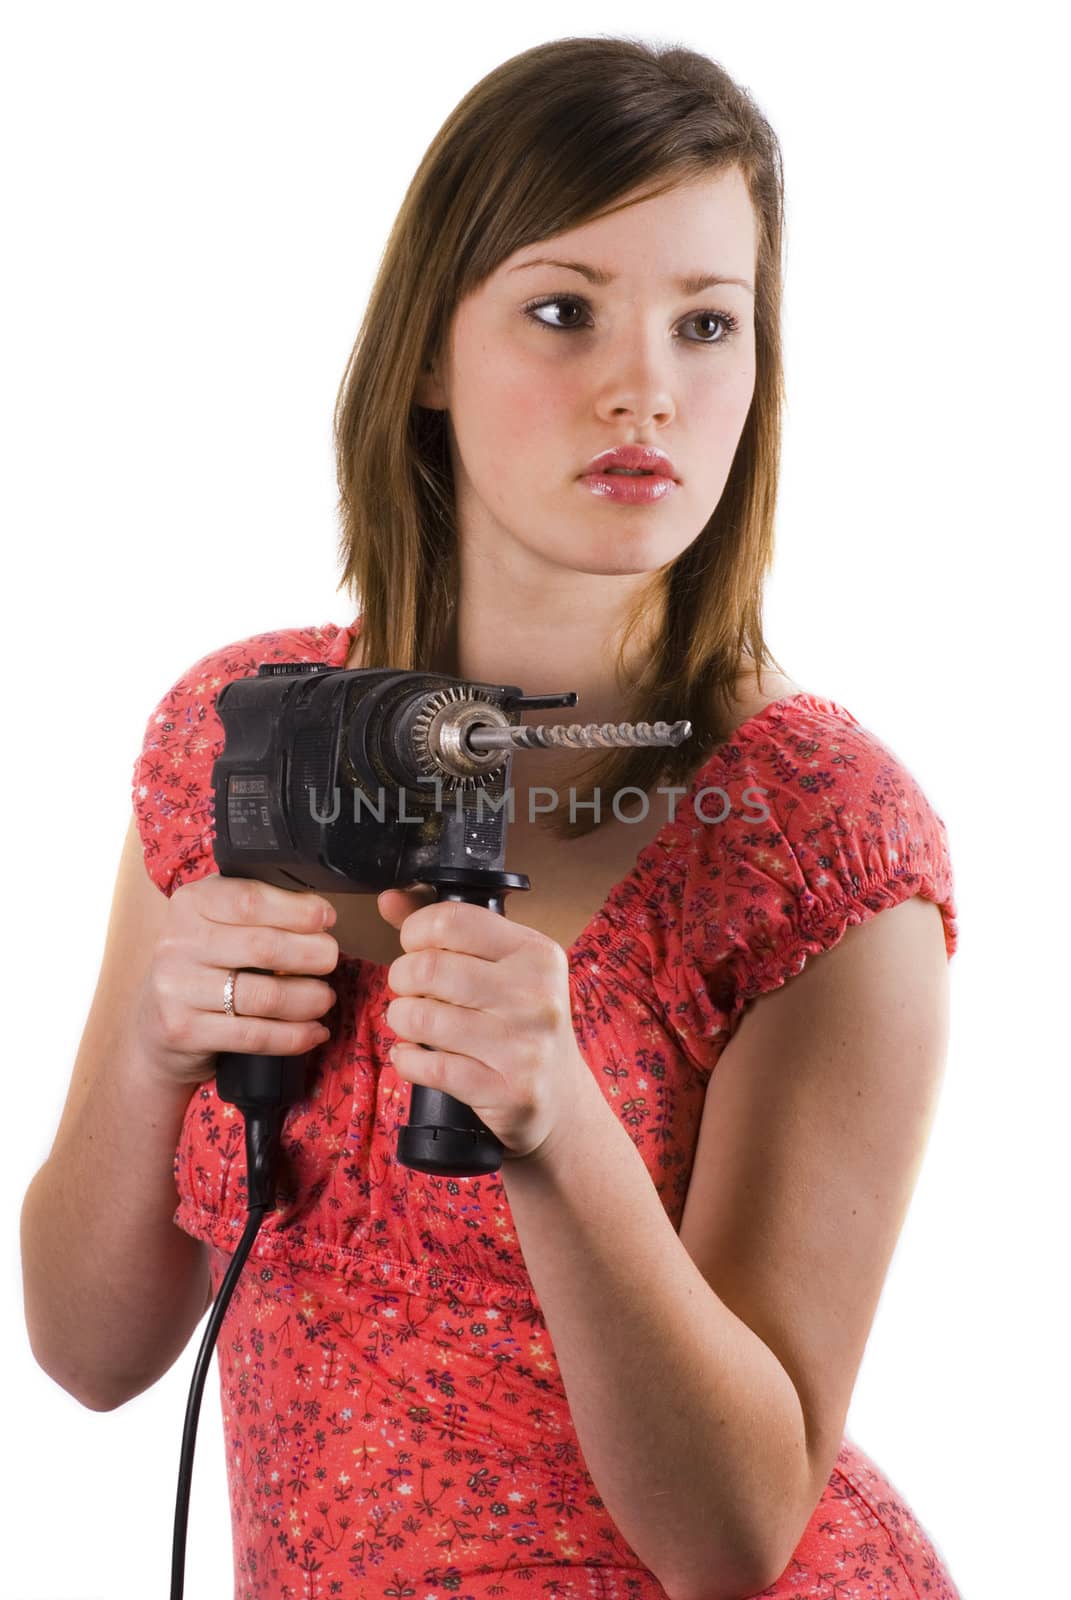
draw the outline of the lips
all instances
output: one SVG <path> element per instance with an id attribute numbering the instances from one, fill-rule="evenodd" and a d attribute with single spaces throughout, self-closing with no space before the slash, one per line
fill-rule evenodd
<path id="1" fill-rule="evenodd" d="M 671 478 L 676 478 L 674 465 L 668 456 L 658 448 L 636 445 L 629 445 L 605 451 L 594 457 L 589 463 L 585 471 L 585 476 L 604 474 L 608 468 L 614 467 L 631 470 L 642 470 L 655 476 Z"/>

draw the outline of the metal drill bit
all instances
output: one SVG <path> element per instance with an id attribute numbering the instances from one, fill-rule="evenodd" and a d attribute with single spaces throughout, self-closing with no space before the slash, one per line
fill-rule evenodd
<path id="1" fill-rule="evenodd" d="M 657 722 L 551 725 L 522 725 L 506 727 L 479 726 L 466 731 L 465 738 L 473 750 L 481 751 L 545 747 L 589 748 L 606 747 L 677 746 L 692 733 L 691 721 L 681 720 L 673 723 Z"/>

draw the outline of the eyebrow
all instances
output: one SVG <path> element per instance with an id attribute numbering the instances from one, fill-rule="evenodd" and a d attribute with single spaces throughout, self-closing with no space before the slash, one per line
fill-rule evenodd
<path id="1" fill-rule="evenodd" d="M 709 287 L 730 284 L 735 284 L 754 294 L 753 286 L 747 279 L 711 273 L 702 273 L 685 277 L 667 280 L 683 294 L 697 294 Z M 515 266 L 511 271 L 523 270 L 541 265 L 552 266 L 579 273 L 597 286 L 604 287 L 615 281 L 615 275 L 581 262 L 539 258 Z"/>

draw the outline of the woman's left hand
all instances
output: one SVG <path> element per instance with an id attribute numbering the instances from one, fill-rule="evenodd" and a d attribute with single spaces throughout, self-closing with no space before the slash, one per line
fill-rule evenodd
<path id="1" fill-rule="evenodd" d="M 427 902 L 428 889 L 415 892 L 391 889 L 377 897 L 381 915 L 397 929 L 405 952 L 388 969 L 388 984 L 397 997 L 388 1005 L 386 1021 L 399 1040 L 390 1057 L 400 1077 L 448 1093 L 472 1109 L 504 1146 L 510 1160 L 543 1154 L 575 1113 L 578 1091 L 591 1073 L 579 1051 L 572 1025 L 567 954 L 555 941 L 486 907 L 457 901 Z"/>

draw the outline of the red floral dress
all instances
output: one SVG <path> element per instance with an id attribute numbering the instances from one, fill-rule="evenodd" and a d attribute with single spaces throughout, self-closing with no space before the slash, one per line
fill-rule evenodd
<path id="1" fill-rule="evenodd" d="M 395 1160 L 411 1092 L 389 1063 L 387 967 L 342 955 L 331 980 L 339 1000 L 327 1015 L 333 1036 L 311 1055 L 307 1097 L 287 1113 L 280 1209 L 266 1216 L 229 1307 L 217 1344 L 233 1531 L 236 1600 L 492 1600 L 664 1600 L 665 1591 L 611 1521 L 584 1462 L 547 1326 L 528 1275 L 500 1175 L 460 1179 L 417 1173 Z M 956 917 L 945 827 L 901 762 L 838 703 L 804 692 L 773 703 L 747 721 L 704 763 L 689 793 L 568 951 L 575 1034 L 587 1063 L 642 1155 L 663 1205 L 679 1230 L 708 1079 L 749 1000 L 780 986 L 855 925 L 916 894 L 939 904 L 949 958 L 956 946 Z M 152 712 L 133 774 L 133 803 L 149 875 L 164 893 L 215 871 L 211 767 L 224 742 L 214 702 L 221 686 L 269 660 L 345 664 L 360 622 L 265 633 L 209 653 L 180 678 Z M 790 1564 L 765 1596 L 876 1600 L 959 1600 L 937 1547 L 879 1468 L 845 1435 L 827 1486 Z M 179 1227 L 206 1243 L 216 1292 L 246 1221 L 243 1118 L 208 1081 L 192 1093 L 175 1161 Z"/>

